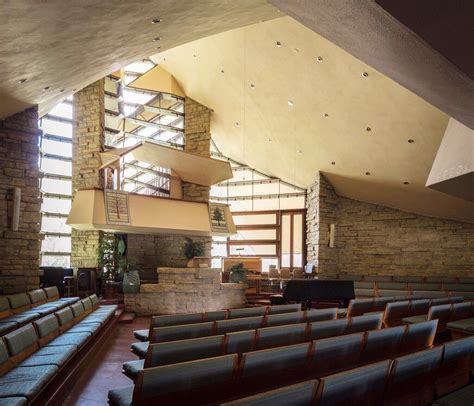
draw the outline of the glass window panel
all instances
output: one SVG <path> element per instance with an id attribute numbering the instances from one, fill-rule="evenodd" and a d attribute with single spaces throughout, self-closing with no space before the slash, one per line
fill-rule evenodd
<path id="1" fill-rule="evenodd" d="M 267 225 L 272 225 L 277 224 L 277 217 L 276 213 L 266 213 L 264 214 L 260 214 L 238 215 L 233 215 L 234 223 L 237 225 L 260 225 L 258 224 Z"/>
<path id="2" fill-rule="evenodd" d="M 108 78 L 106 78 L 105 83 L 105 91 L 116 94 L 117 92 L 117 90 L 118 82 Z"/>
<path id="3" fill-rule="evenodd" d="M 71 252 L 71 239 L 72 238 L 68 237 L 45 236 L 44 240 L 42 242 L 41 251 L 54 252 Z"/>
<path id="4" fill-rule="evenodd" d="M 302 214 L 295 214 L 293 217 L 293 267 L 302 267 L 303 265 L 302 261 L 303 245 L 303 218 Z"/>
<path id="5" fill-rule="evenodd" d="M 43 139 L 42 142 L 41 148 L 44 152 L 53 154 L 67 157 L 71 157 L 72 155 L 72 145 L 71 143 L 61 142 L 45 139 Z"/>
<path id="6" fill-rule="evenodd" d="M 262 261 L 262 272 L 268 272 L 271 265 L 273 265 L 278 268 L 278 258 L 274 257 L 276 258 L 263 258 Z"/>
<path id="7" fill-rule="evenodd" d="M 250 200 L 240 200 L 238 201 L 229 201 L 230 210 L 233 211 L 252 211 L 252 201 Z"/>
<path id="8" fill-rule="evenodd" d="M 55 116 L 67 118 L 72 119 L 72 114 L 73 116 L 72 109 L 72 104 L 68 103 L 58 103 L 49 113 Z"/>
<path id="9" fill-rule="evenodd" d="M 72 166 L 71 162 L 62 161 L 48 158 L 43 158 L 41 162 L 41 167 L 44 172 L 54 174 L 68 175 L 71 176 L 72 172 Z"/>
<path id="10" fill-rule="evenodd" d="M 72 138 L 72 124 L 68 123 L 64 123 L 51 120 L 45 118 L 41 120 L 41 129 L 45 132 L 51 134 Z"/>
<path id="11" fill-rule="evenodd" d="M 305 197 L 303 196 L 298 197 L 281 198 L 280 201 L 280 208 L 283 209 L 304 209 L 305 207 Z"/>
<path id="12" fill-rule="evenodd" d="M 231 237 L 231 240 L 277 240 L 277 229 L 263 229 L 261 230 L 238 230 L 238 234 Z"/>
<path id="13" fill-rule="evenodd" d="M 60 213 L 67 214 L 70 212 L 71 206 L 71 200 L 61 199 L 43 198 L 42 211 L 56 213 Z"/>
<path id="14" fill-rule="evenodd" d="M 281 247 L 282 263 L 282 267 L 290 267 L 290 256 L 291 248 L 290 244 L 291 238 L 291 215 L 282 215 L 281 234 Z"/>
<path id="15" fill-rule="evenodd" d="M 231 245 L 229 250 L 231 255 L 251 256 L 268 255 L 276 255 L 276 245 L 272 245 Z"/>
<path id="16" fill-rule="evenodd" d="M 125 102 L 141 104 L 145 104 L 151 100 L 154 96 L 153 94 L 146 93 L 142 93 L 134 90 L 125 88 L 123 91 L 123 95 L 124 99 Z"/>
<path id="17" fill-rule="evenodd" d="M 282 254 L 281 257 L 281 265 L 283 268 L 287 268 L 290 267 L 290 254 Z"/>
<path id="18" fill-rule="evenodd" d="M 253 187 L 253 191 L 254 195 L 274 195 L 279 193 L 278 184 L 279 183 L 265 183 L 263 184 L 254 184 Z"/>
<path id="19" fill-rule="evenodd" d="M 228 187 L 228 191 L 229 197 L 234 196 L 251 196 L 252 194 L 252 185 L 239 185 L 237 186 L 230 186 Z"/>
<path id="20" fill-rule="evenodd" d="M 222 258 L 214 258 L 211 260 L 211 264 L 212 268 L 218 269 L 222 269 Z"/>
<path id="21" fill-rule="evenodd" d="M 47 266 L 66 267 L 66 268 L 70 267 L 70 256 L 63 256 L 65 255 L 58 256 L 42 255 L 41 260 L 41 266 Z"/>
<path id="22" fill-rule="evenodd" d="M 49 217 L 43 216 L 42 219 L 42 223 L 41 230 L 47 232 L 53 232 L 70 233 L 71 231 L 71 227 L 67 225 L 66 224 L 66 218 Z"/>
<path id="23" fill-rule="evenodd" d="M 105 109 L 117 112 L 119 112 L 119 105 L 118 100 L 117 98 L 109 97 L 106 96 L 104 102 Z M 135 110 L 134 107 L 133 110 Z"/>
<path id="24" fill-rule="evenodd" d="M 110 114 L 105 114 L 105 127 L 113 129 L 121 129 L 122 124 L 122 120 L 119 116 L 115 116 Z"/>
<path id="25" fill-rule="evenodd" d="M 254 199 L 253 202 L 253 209 L 254 211 L 273 210 L 277 210 L 280 208 L 279 205 L 279 199 Z"/>
<path id="26" fill-rule="evenodd" d="M 41 188 L 43 192 L 48 193 L 55 193 L 67 195 L 71 195 L 72 191 L 71 181 L 67 180 L 63 180 L 51 179 L 43 178 L 41 182 Z"/>
<path id="27" fill-rule="evenodd" d="M 245 170 L 237 170 L 233 172 L 233 176 L 234 175 L 232 179 L 233 181 L 252 180 L 252 170 L 248 169 L 243 169 Z"/>
<path id="28" fill-rule="evenodd" d="M 211 256 L 216 257 L 223 257 L 227 255 L 227 249 L 225 244 L 212 244 L 211 255 Z"/>

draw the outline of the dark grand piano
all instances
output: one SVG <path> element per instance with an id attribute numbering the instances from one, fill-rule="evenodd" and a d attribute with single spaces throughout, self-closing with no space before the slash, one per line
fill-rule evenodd
<path id="1" fill-rule="evenodd" d="M 350 300 L 355 298 L 354 287 L 353 281 L 345 280 L 313 279 L 294 279 L 287 282 L 282 296 L 272 296 L 271 299 L 272 304 L 295 302 L 307 303 L 307 307 L 311 307 L 311 302 L 344 302 L 344 306 L 347 307 Z"/>

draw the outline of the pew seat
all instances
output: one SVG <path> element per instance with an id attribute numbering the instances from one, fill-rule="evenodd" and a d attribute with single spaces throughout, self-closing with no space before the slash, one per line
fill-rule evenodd
<path id="1" fill-rule="evenodd" d="M 54 365 L 41 365 L 43 366 L 21 367 L 16 367 L 0 378 L 0 399 L 6 397 L 20 397 L 33 398 L 47 383 L 55 375 L 58 370 L 58 366 Z"/>
<path id="2" fill-rule="evenodd" d="M 0 399 L 0 405 L 3 406 L 26 406 L 27 404 L 27 399 L 23 397 L 7 397 L 9 398 L 4 398 Z"/>
<path id="3" fill-rule="evenodd" d="M 452 333 L 454 338 L 474 335 L 474 318 L 467 318 L 469 319 L 458 320 L 447 323 L 447 327 Z"/>

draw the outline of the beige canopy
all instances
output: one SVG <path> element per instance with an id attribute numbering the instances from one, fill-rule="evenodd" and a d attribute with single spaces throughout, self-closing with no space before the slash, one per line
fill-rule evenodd
<path id="1" fill-rule="evenodd" d="M 67 222 L 73 229 L 84 231 L 100 230 L 114 232 L 149 234 L 158 234 L 162 233 L 195 236 L 230 236 L 237 232 L 228 206 L 223 204 L 187 201 L 124 192 L 112 190 L 90 189 L 83 189 L 76 192 Z M 216 217 L 215 211 L 220 210 L 220 215 Z"/>
<path id="2" fill-rule="evenodd" d="M 110 150 L 100 154 L 102 162 L 101 169 L 108 167 L 113 167 L 117 165 L 121 157 L 131 154 L 135 160 L 156 166 L 168 168 L 174 171 L 183 181 L 208 186 L 221 182 L 233 177 L 230 164 L 227 162 L 199 156 L 192 154 L 173 148 L 164 146 L 150 142 L 144 141 L 131 147 Z"/>

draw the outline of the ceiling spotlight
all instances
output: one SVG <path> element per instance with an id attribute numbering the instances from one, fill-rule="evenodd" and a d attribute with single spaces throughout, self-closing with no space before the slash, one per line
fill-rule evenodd
<path id="1" fill-rule="evenodd" d="M 294 102 L 292 100 L 288 100 L 288 104 L 291 108 L 292 107 L 294 106 Z"/>
<path id="2" fill-rule="evenodd" d="M 60 89 L 59 92 L 61 93 L 65 91 L 65 89 Z"/>
<path id="3" fill-rule="evenodd" d="M 224 69 L 221 69 L 220 73 L 221 71 L 222 75 L 224 73 Z"/>
<path id="4" fill-rule="evenodd" d="M 277 41 L 276 44 L 277 47 L 281 47 L 282 45 L 283 44 L 279 41 Z"/>
<path id="5" fill-rule="evenodd" d="M 268 142 L 272 142 L 272 139 L 270 138 L 267 139 Z"/>
<path id="6" fill-rule="evenodd" d="M 372 174 L 370 172 L 366 172 L 365 175 L 369 176 Z"/>
<path id="7" fill-rule="evenodd" d="M 324 113 L 323 116 L 325 118 L 329 117 L 329 114 L 328 113 Z"/>
<path id="8" fill-rule="evenodd" d="M 156 37 L 152 40 L 155 42 L 162 40 L 161 39 L 161 37 Z"/>
<path id="9" fill-rule="evenodd" d="M 334 161 L 332 161 L 331 164 L 334 165 L 337 163 Z"/>
<path id="10" fill-rule="evenodd" d="M 252 83 L 251 82 L 250 87 L 251 89 L 255 89 L 255 85 Z"/>
<path id="11" fill-rule="evenodd" d="M 50 86 L 47 86 L 45 87 L 41 90 L 46 91 L 50 89 Z"/>
<path id="12" fill-rule="evenodd" d="M 298 155 L 299 154 L 302 154 L 302 150 L 297 150 Z"/>
<path id="13" fill-rule="evenodd" d="M 414 143 L 414 140 L 412 139 L 408 139 L 408 143 Z"/>
<path id="14" fill-rule="evenodd" d="M 369 76 L 368 72 L 363 72 L 363 74 L 361 74 L 365 77 L 368 77 Z"/>
<path id="15" fill-rule="evenodd" d="M 323 60 L 324 59 L 320 56 L 318 56 L 317 59 L 317 61 L 321 63 Z"/>
<path id="16" fill-rule="evenodd" d="M 195 54 L 192 55 L 194 56 L 192 57 L 197 58 L 197 55 Z"/>
<path id="17" fill-rule="evenodd" d="M 159 24 L 162 20 L 161 18 L 157 18 L 150 21 L 152 22 L 150 23 L 155 24 Z"/>
<path id="18" fill-rule="evenodd" d="M 366 131 L 369 132 L 372 130 L 371 127 L 366 127 Z"/>
<path id="19" fill-rule="evenodd" d="M 239 127 L 240 125 L 239 121 L 238 123 L 237 121 L 235 124 L 236 127 Z"/>
<path id="20" fill-rule="evenodd" d="M 299 53 L 299 49 L 298 48 L 294 48 L 294 51 L 295 53 Z"/>
<path id="21" fill-rule="evenodd" d="M 23 84 L 23 83 L 27 82 L 28 79 L 27 78 L 23 78 L 18 81 L 19 84 Z"/>
<path id="22" fill-rule="evenodd" d="M 405 185 L 409 185 L 409 183 L 410 182 L 406 181 L 402 183 Z"/>

